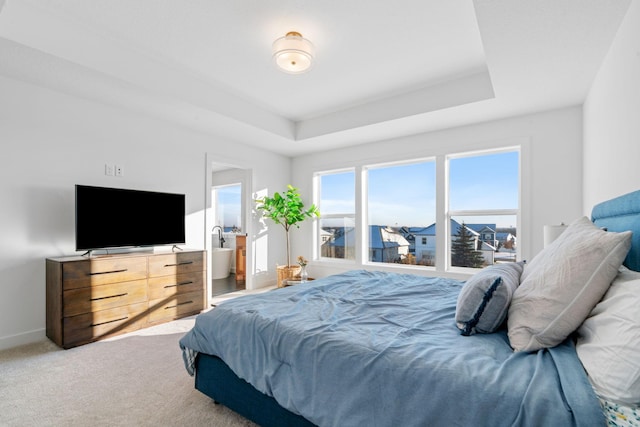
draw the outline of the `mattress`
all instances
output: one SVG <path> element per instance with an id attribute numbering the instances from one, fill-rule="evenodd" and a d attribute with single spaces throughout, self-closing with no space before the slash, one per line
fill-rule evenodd
<path id="1" fill-rule="evenodd" d="M 189 357 L 200 352 L 220 357 L 241 378 L 291 412 L 321 426 L 367 425 L 444 426 L 491 425 L 603 426 L 605 422 L 600 405 L 577 357 L 573 341 L 569 339 L 557 347 L 532 353 L 513 353 L 504 329 L 492 334 L 462 337 L 455 324 L 456 299 L 462 285 L 459 281 L 402 274 L 356 270 L 288 288 L 230 300 L 197 318 L 195 326 L 180 342 L 188 369 L 192 369 Z"/>

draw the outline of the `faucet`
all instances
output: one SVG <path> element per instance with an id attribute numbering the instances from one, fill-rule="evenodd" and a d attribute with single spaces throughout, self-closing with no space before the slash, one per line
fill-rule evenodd
<path id="1" fill-rule="evenodd" d="M 221 226 L 217 225 L 213 227 L 212 232 L 213 233 L 216 229 L 216 228 L 218 229 L 219 245 L 220 248 L 223 248 L 223 243 L 224 245 L 225 240 L 222 236 L 222 232 L 223 230 Z"/>

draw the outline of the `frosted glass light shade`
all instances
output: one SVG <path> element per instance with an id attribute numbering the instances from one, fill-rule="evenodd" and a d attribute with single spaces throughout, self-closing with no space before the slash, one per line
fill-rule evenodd
<path id="1" fill-rule="evenodd" d="M 301 33 L 295 32 L 290 32 L 274 41 L 273 46 L 273 57 L 276 64 L 282 71 L 292 74 L 298 74 L 306 72 L 311 68 L 313 61 L 313 56 L 314 52 L 313 45 L 310 41 L 302 37 Z"/>

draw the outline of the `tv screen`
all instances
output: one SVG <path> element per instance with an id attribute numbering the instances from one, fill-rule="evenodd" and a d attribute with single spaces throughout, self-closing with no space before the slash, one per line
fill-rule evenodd
<path id="1" fill-rule="evenodd" d="M 185 195 L 168 193 L 78 185 L 75 187 L 75 225 L 76 251 L 120 247 L 155 246 L 185 243 Z"/>

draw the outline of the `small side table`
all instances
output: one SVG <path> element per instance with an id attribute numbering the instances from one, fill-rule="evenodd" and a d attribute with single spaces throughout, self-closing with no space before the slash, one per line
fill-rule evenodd
<path id="1" fill-rule="evenodd" d="M 283 280 L 283 287 L 292 286 L 303 283 L 305 283 L 300 280 L 292 279 L 287 279 Z M 315 279 L 310 277 L 305 281 L 307 282 L 315 280 Z"/>

